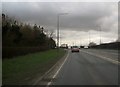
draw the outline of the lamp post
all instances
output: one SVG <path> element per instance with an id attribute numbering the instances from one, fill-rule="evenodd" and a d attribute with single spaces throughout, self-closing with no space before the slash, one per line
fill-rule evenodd
<path id="1" fill-rule="evenodd" d="M 67 15 L 69 13 L 59 13 L 57 16 L 57 48 L 59 48 L 59 26 L 60 22 L 59 24 L 59 19 L 61 15 Z"/>
<path id="2" fill-rule="evenodd" d="M 91 42 L 90 30 L 89 33 L 89 46 Z"/>
<path id="3" fill-rule="evenodd" d="M 100 29 L 100 46 L 101 44 L 101 26 L 99 27 Z"/>
<path id="4" fill-rule="evenodd" d="M 100 46 L 102 42 L 101 39 L 101 26 L 98 26 L 97 24 L 97 26 L 99 33 L 99 44 Z"/>
<path id="5" fill-rule="evenodd" d="M 100 36 L 99 40 L 100 46 L 101 44 L 101 26 L 97 26 L 98 28 L 99 34 L 99 38 Z"/>

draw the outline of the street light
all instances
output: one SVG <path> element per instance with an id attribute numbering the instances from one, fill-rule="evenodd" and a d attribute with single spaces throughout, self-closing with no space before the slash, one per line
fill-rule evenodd
<path id="1" fill-rule="evenodd" d="M 57 48 L 59 48 L 59 17 L 62 15 L 67 15 L 69 13 L 59 13 L 57 16 Z"/>
<path id="2" fill-rule="evenodd" d="M 99 30 L 100 39 L 99 43 L 100 41 L 100 46 L 101 44 L 101 26 L 98 26 Z"/>
<path id="3" fill-rule="evenodd" d="M 100 37 L 99 35 L 100 39 L 99 40 L 100 46 L 102 42 L 101 39 L 101 26 L 99 26 L 97 25 Z"/>
<path id="4" fill-rule="evenodd" d="M 89 46 L 91 42 L 91 40 L 90 31 L 88 31 L 89 33 Z"/>
<path id="5" fill-rule="evenodd" d="M 101 44 L 101 26 L 99 27 L 100 29 L 100 46 Z"/>

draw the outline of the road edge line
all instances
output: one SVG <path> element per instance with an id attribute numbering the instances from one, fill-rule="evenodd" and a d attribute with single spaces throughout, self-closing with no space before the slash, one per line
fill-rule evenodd
<path id="1" fill-rule="evenodd" d="M 43 79 L 50 71 L 54 68 L 59 61 L 60 59 L 50 68 L 50 69 L 41 76 L 38 80 L 33 83 L 33 85 L 37 85 L 37 83 Z M 64 57 L 68 54 L 66 54 L 62 57 Z"/>
<path id="2" fill-rule="evenodd" d="M 69 50 L 65 59 L 57 71 L 53 76 L 52 78 L 54 79 L 56 77 L 63 66 L 68 58 L 69 54 Z M 49 81 L 46 87 L 50 87 L 48 86 L 51 85 L 52 81 L 51 79 L 50 83 Z"/>

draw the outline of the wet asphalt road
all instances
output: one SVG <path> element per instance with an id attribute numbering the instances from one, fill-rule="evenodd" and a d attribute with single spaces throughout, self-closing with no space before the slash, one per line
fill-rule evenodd
<path id="1" fill-rule="evenodd" d="M 100 51 L 88 50 L 87 49 L 82 51 L 82 50 L 78 53 L 71 53 L 69 49 L 69 54 L 66 61 L 57 75 L 51 85 L 117 85 L 118 83 L 118 64 L 115 64 L 109 61 L 102 59 L 97 56 L 91 55 L 85 52 L 85 51 L 90 52 L 97 54 L 97 53 L 103 56 L 106 56 L 108 59 L 108 57 L 112 55 L 112 58 L 116 60 L 117 58 L 117 52 L 115 51 L 113 55 L 112 54 L 112 51 L 104 51 L 100 53 Z"/>

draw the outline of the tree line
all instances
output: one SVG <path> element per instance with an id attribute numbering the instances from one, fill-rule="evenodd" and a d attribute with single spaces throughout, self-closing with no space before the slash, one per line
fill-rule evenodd
<path id="1" fill-rule="evenodd" d="M 53 32 L 52 31 L 50 35 L 49 35 L 46 33 L 44 27 L 39 26 L 41 25 L 34 24 L 34 26 L 33 26 L 29 24 L 21 23 L 18 21 L 9 17 L 4 14 L 2 14 L 2 40 L 3 54 L 3 58 L 16 56 L 19 55 L 25 54 L 31 52 L 41 51 L 55 48 L 55 45 L 56 47 L 55 41 L 52 36 Z"/>

